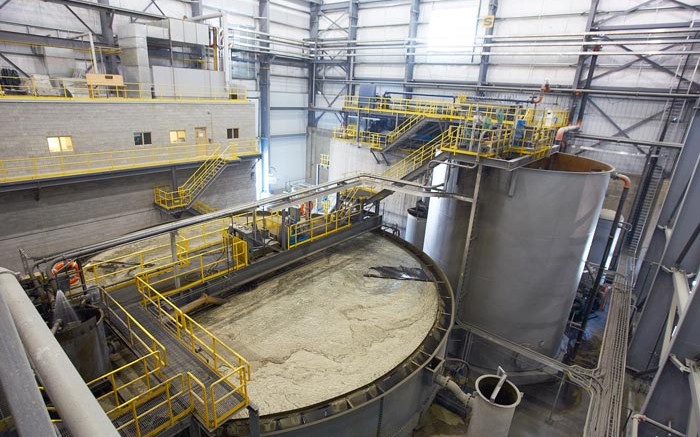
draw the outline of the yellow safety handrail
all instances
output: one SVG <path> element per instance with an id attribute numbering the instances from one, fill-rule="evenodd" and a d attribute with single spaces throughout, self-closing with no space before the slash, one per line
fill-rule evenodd
<path id="1" fill-rule="evenodd" d="M 236 237 L 230 237 L 225 230 L 221 244 L 200 253 L 189 256 L 184 260 L 187 267 L 182 267 L 183 263 L 179 262 L 171 262 L 140 273 L 136 277 L 153 288 L 160 291 L 165 297 L 186 290 L 244 267 L 248 265 L 248 254 L 247 242 Z M 141 284 L 137 280 L 137 287 Z"/>
<path id="2" fill-rule="evenodd" d="M 109 321 L 118 328 L 120 325 L 128 330 L 128 336 L 126 340 L 133 349 L 145 356 L 154 356 L 158 361 L 158 368 L 167 365 L 167 351 L 161 342 L 160 342 L 148 331 L 118 302 L 113 298 L 102 288 L 100 288 L 100 293 L 106 316 Z"/>
<path id="3" fill-rule="evenodd" d="M 87 79 L 53 77 L 43 80 L 33 77 L 20 79 L 20 85 L 7 85 L 9 81 L 17 78 L 8 76 L 0 76 L 6 85 L 0 87 L 0 99 L 45 99 L 69 101 L 85 100 L 118 101 L 128 100 L 133 101 L 212 101 L 237 103 L 248 102 L 247 89 L 237 86 L 206 86 L 140 82 L 124 82 L 123 86 L 100 86 L 88 85 Z"/>
<path id="4" fill-rule="evenodd" d="M 442 133 L 412 152 L 402 159 L 389 167 L 384 171 L 383 175 L 389 177 L 398 179 L 402 179 L 410 173 L 416 170 L 435 157 L 436 152 L 440 149 L 446 139 L 449 138 L 449 130 L 442 131 Z"/>
<path id="5" fill-rule="evenodd" d="M 232 142 L 223 148 L 219 146 L 215 147 L 205 161 L 190 177 L 183 185 L 174 190 L 168 186 L 158 186 L 154 188 L 154 203 L 165 209 L 169 210 L 189 207 L 196 197 L 225 165 L 228 161 L 238 159 L 246 154 L 253 154 L 257 149 L 257 143 L 255 143 L 256 150 L 251 150 L 251 144 L 238 145 L 236 142 Z"/>
<path id="6" fill-rule="evenodd" d="M 356 125 L 350 125 L 346 127 L 336 127 L 333 131 L 333 137 L 336 139 L 353 142 L 366 145 L 373 149 L 382 150 L 387 146 L 395 141 L 406 132 L 426 117 L 419 115 L 413 115 L 409 117 L 392 131 L 387 134 L 367 131 L 358 131 Z"/>
<path id="7" fill-rule="evenodd" d="M 212 383 L 207 391 L 208 402 L 205 399 L 205 409 L 209 409 L 207 420 L 210 427 L 220 424 L 236 412 L 248 404 L 248 398 L 247 383 L 250 379 L 250 364 L 244 358 L 181 310 L 142 279 L 137 277 L 137 287 L 142 296 L 142 304 L 152 306 L 158 313 L 157 318 L 165 329 L 169 331 L 195 356 L 220 377 Z M 241 398 L 238 402 L 220 412 L 217 406 L 231 396 L 232 391 Z M 223 389 L 224 393 L 220 394 Z"/>
<path id="8" fill-rule="evenodd" d="M 50 156 L 13 158 L 0 160 L 0 183 L 37 180 L 142 168 L 205 161 L 222 145 L 216 143 L 202 144 L 176 145 L 132 148 L 101 152 L 79 153 L 66 153 Z M 241 157 L 259 154 L 257 139 L 253 138 L 234 142 L 229 145 L 226 159 L 235 160 Z"/>

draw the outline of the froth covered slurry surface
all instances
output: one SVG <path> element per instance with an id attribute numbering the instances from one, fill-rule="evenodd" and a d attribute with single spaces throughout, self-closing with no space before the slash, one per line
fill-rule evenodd
<path id="1" fill-rule="evenodd" d="M 252 380 L 248 385 L 250 398 L 259 406 L 261 415 L 287 411 L 315 404 L 349 392 L 370 383 L 403 362 L 422 342 L 435 322 L 438 306 L 438 290 L 433 282 L 365 277 L 371 267 L 380 266 L 420 267 L 419 261 L 399 246 L 375 234 L 365 234 L 328 250 L 302 266 L 261 282 L 253 289 L 233 295 L 221 306 L 194 316 L 197 320 L 250 361 L 252 368 Z"/>

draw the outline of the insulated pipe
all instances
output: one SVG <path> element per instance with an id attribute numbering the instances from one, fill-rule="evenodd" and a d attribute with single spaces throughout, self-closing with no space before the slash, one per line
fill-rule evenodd
<path id="1" fill-rule="evenodd" d="M 19 434 L 27 436 L 54 436 L 56 433 L 37 385 L 34 373 L 31 368 L 6 302 L 4 290 L 0 290 L 0 351 L 0 386 L 9 405 L 10 411 Z"/>
<path id="2" fill-rule="evenodd" d="M 571 358 L 575 357 L 578 349 L 582 341 L 597 292 L 603 281 L 605 270 L 605 266 L 613 246 L 617 231 L 620 227 L 621 223 L 622 212 L 631 184 L 631 180 L 625 175 L 615 173 L 612 177 L 623 182 L 623 188 L 613 221 L 597 272 L 596 277 L 592 286 L 588 293 L 587 298 L 586 306 L 582 315 L 582 320 L 580 329 L 578 332 L 574 346 L 569 356 Z M 621 237 L 618 244 L 621 244 L 623 239 Z"/>
<path id="3" fill-rule="evenodd" d="M 452 393 L 464 406 L 468 406 L 473 396 L 462 391 L 458 384 L 456 383 L 450 378 L 440 374 L 435 375 L 435 382 L 441 387 L 446 389 Z"/>
<path id="4" fill-rule="evenodd" d="M 218 12 L 211 13 L 209 14 L 205 14 L 193 17 L 190 18 L 189 21 L 197 22 L 206 20 L 210 19 L 223 17 L 224 13 L 220 11 Z"/>
<path id="5" fill-rule="evenodd" d="M 72 435 L 76 437 L 119 437 L 113 425 L 56 339 L 52 334 L 18 282 L 14 273 L 4 268 L 0 268 L 0 291 L 4 297 L 20 337 L 38 375 L 56 409 Z M 47 435 L 45 434 L 29 434 L 33 435 Z"/>
<path id="6" fill-rule="evenodd" d="M 636 414 L 631 417 L 632 421 L 632 437 L 638 437 L 638 430 L 640 422 L 645 422 L 655 426 L 655 427 L 675 436 L 682 437 L 686 437 L 686 435 L 676 430 L 656 421 L 651 419 L 644 415 L 640 414 Z"/>

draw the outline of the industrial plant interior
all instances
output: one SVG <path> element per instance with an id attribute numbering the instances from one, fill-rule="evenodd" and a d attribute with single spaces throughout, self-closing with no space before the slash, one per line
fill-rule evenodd
<path id="1" fill-rule="evenodd" d="M 700 261 L 700 0 L 0 0 L 0 436 L 372 437 L 565 437 L 700 436 L 700 298 L 696 298 Z"/>

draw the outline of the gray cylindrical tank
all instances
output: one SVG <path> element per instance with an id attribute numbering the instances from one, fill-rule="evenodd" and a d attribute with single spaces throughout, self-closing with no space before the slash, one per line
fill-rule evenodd
<path id="1" fill-rule="evenodd" d="M 485 436 L 496 437 L 507 437 L 509 432 L 515 409 L 521 403 L 522 395 L 514 384 L 509 381 L 505 380 L 493 403 L 490 398 L 500 380 L 498 375 L 482 375 L 475 381 L 475 394 L 472 399 L 470 419 L 466 437 L 481 437 Z"/>
<path id="2" fill-rule="evenodd" d="M 557 355 L 599 214 L 601 209 L 612 168 L 600 162 L 565 154 L 556 154 L 510 172 L 493 168 L 484 169 L 474 232 L 463 290 L 457 290 L 458 319 L 464 321 L 550 356 Z M 466 232 L 469 207 L 460 207 L 453 199 L 430 205 L 424 251 L 441 265 L 454 285 L 458 279 Z M 505 363 L 502 356 L 495 359 L 486 351 L 472 350 L 474 363 L 493 368 L 499 364 L 511 371 L 526 370 L 518 363 Z M 471 197 L 473 185 L 459 182 L 469 180 L 465 175 L 455 178 L 460 192 Z M 441 228 L 450 236 L 440 238 Z M 452 182 L 448 177 L 448 190 Z"/>
<path id="3" fill-rule="evenodd" d="M 459 292 L 457 288 L 461 267 L 470 209 L 470 203 L 446 197 L 431 198 L 428 212 L 423 251 L 435 261 L 445 274 L 457 296 Z M 432 183 L 436 185 L 445 182 L 445 191 L 461 193 L 472 197 L 475 180 L 475 172 L 455 167 L 451 168 L 441 165 L 435 169 Z"/>
<path id="4" fill-rule="evenodd" d="M 103 321 L 103 312 L 95 307 L 87 306 L 83 308 L 76 308 L 76 312 L 80 321 L 71 323 L 54 335 L 84 380 L 89 382 L 109 372 L 110 368 L 109 353 Z"/>
<path id="5" fill-rule="evenodd" d="M 422 249 L 424 242 L 427 218 L 425 207 L 421 208 L 415 207 L 407 209 L 407 221 L 405 235 L 405 240 L 412 244 L 417 248 Z"/>

